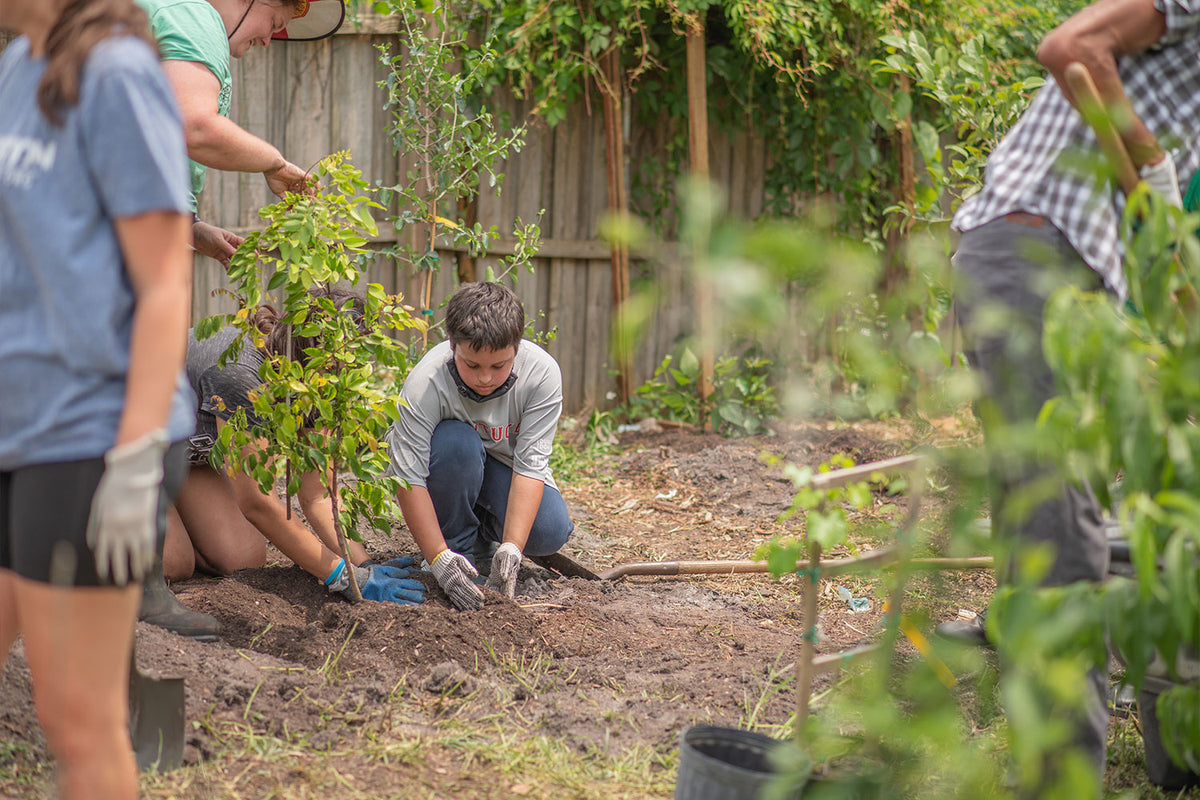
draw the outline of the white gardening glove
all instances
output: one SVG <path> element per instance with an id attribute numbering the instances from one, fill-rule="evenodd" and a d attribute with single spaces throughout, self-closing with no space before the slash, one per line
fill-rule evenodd
<path id="1" fill-rule="evenodd" d="M 484 596 L 482 591 L 472 580 L 479 575 L 477 571 L 467 558 L 448 549 L 438 555 L 429 567 L 438 583 L 450 598 L 455 607 L 464 610 L 476 610 L 482 608 Z"/>
<path id="2" fill-rule="evenodd" d="M 514 597 L 517 579 L 522 559 L 522 552 L 514 543 L 508 542 L 500 545 L 493 557 L 489 576 L 485 584 L 485 588 L 499 592 L 510 598 Z"/>
<path id="3" fill-rule="evenodd" d="M 1164 153 L 1164 157 L 1156 163 L 1143 165 L 1139 173 L 1140 177 L 1147 185 L 1170 205 L 1177 208 L 1182 208 L 1183 202 L 1175 164 L 1169 153 Z"/>
<path id="4" fill-rule="evenodd" d="M 105 580 L 111 572 L 113 584 L 124 586 L 129 579 L 140 580 L 150 567 L 156 555 L 157 521 L 163 471 L 163 460 L 168 444 L 165 430 L 156 430 L 132 442 L 114 447 L 105 454 L 105 469 L 92 500 L 85 541 L 93 549 L 98 575 Z"/>

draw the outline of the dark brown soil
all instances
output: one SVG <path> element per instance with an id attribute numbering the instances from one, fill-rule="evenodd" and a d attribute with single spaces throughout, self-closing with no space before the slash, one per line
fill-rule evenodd
<path id="1" fill-rule="evenodd" d="M 195 579 L 173 587 L 188 606 L 217 616 L 224 628 L 220 643 L 200 644 L 139 624 L 138 662 L 149 674 L 185 677 L 187 697 L 187 763 L 203 761 L 219 750 L 221 721 L 237 721 L 265 733 L 305 738 L 306 746 L 320 750 L 357 725 L 420 726 L 420 720 L 395 711 L 399 697 L 471 698 L 454 713 L 486 715 L 499 697 L 514 702 L 524 724 L 577 747 L 617 753 L 634 746 L 670 749 L 685 726 L 697 721 L 744 725 L 753 709 L 758 723 L 784 725 L 796 702 L 790 687 L 773 692 L 798 650 L 800 585 L 793 577 L 775 581 L 768 575 L 629 578 L 618 582 L 565 578 L 525 562 L 515 603 L 493 594 L 480 612 L 457 612 L 430 579 L 429 601 L 418 607 L 367 602 L 354 606 L 330 595 L 312 578 L 281 559 L 273 565 L 222 579 Z M 562 486 L 579 528 L 564 552 L 597 569 L 632 561 L 748 559 L 760 543 L 798 523 L 776 521 L 790 503 L 791 487 L 778 466 L 764 464 L 763 453 L 815 466 L 842 452 L 861 463 L 909 452 L 917 440 L 900 424 L 856 426 L 812 425 L 771 437 L 737 440 L 679 430 L 623 435 L 619 452 L 592 476 Z M 0 682 L 0 760 L 32 774 L 48 772 L 46 750 L 29 701 L 28 673 L 18 644 Z M 821 598 L 821 651 L 833 651 L 870 639 L 882 616 L 870 581 L 850 578 L 845 586 L 871 601 L 871 610 L 854 614 L 828 583 Z M 962 573 L 923 601 L 935 619 L 980 602 L 993 586 L 987 573 Z M 377 558 L 409 554 L 415 549 L 400 527 L 393 537 L 368 536 L 368 547 Z M 0 786 L 0 795 L 43 798 L 45 785 L 38 781 Z M 945 436 L 963 438 L 952 421 Z"/>

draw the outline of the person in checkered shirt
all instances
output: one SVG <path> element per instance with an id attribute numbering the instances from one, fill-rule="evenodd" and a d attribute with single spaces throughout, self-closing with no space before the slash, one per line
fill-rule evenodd
<path id="1" fill-rule="evenodd" d="M 1037 57 L 1052 76 L 988 160 L 983 189 L 966 201 L 954 217 L 953 228 L 962 234 L 952 262 L 961 288 L 956 295 L 957 313 L 970 342 L 967 357 L 982 381 L 984 396 L 979 408 L 986 435 L 993 440 L 1011 424 L 1032 424 L 1043 404 L 1055 391 L 1054 379 L 1041 350 L 1043 308 L 1052 289 L 1065 283 L 1110 292 L 1119 303 L 1126 296 L 1119 225 L 1125 203 L 1123 194 L 1099 172 L 1080 168 L 1086 155 L 1098 164 L 1102 156 L 1095 135 L 1078 111 L 1065 78 L 1066 65 L 1077 61 L 1087 67 L 1114 120 L 1126 120 L 1119 132 L 1143 181 L 1174 205 L 1181 205 L 1180 179 L 1188 187 L 1200 161 L 1200 0 L 1100 0 L 1068 18 L 1042 40 Z M 1105 579 L 1108 553 L 1100 504 L 1087 486 L 1059 484 L 1054 496 L 1030 508 L 1020 500 L 1023 491 L 1055 475 L 1051 464 L 993 459 L 993 526 L 997 533 L 1024 542 L 1051 544 L 1056 554 L 1044 584 L 1054 586 Z M 1102 776 L 1105 761 L 1107 674 L 1096 669 L 1089 677 L 1095 691 L 1084 719 L 1077 720 L 1077 742 Z M 1002 331 L 994 324 L 996 307 L 1006 312 Z"/>

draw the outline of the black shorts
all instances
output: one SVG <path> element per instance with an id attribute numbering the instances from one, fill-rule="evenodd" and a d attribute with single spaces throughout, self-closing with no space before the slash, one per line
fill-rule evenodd
<path id="1" fill-rule="evenodd" d="M 92 498 L 104 469 L 103 458 L 36 465 L 0 473 L 0 568 L 10 569 L 24 578 L 41 582 L 83 587 L 110 585 L 98 576 L 93 554 L 86 542 L 86 532 Z M 159 502 L 157 528 L 160 541 L 164 535 L 167 509 L 181 487 L 186 474 L 187 441 L 171 444 L 164 458 L 164 477 Z"/>

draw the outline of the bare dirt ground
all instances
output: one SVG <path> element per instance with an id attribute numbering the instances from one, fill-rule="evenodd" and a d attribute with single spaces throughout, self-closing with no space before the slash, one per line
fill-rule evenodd
<path id="1" fill-rule="evenodd" d="M 611 582 L 562 577 L 526 562 L 515 603 L 492 594 L 480 612 L 456 612 L 430 578 L 429 600 L 420 607 L 344 602 L 284 561 L 225 579 L 194 579 L 174 587 L 185 604 L 216 616 L 224 627 L 220 643 L 202 644 L 139 625 L 138 662 L 147 673 L 185 677 L 187 697 L 187 766 L 219 760 L 235 729 L 244 748 L 247 736 L 286 742 L 338 763 L 358 797 L 568 797 L 511 775 L 486 786 L 474 768 L 433 747 L 410 759 L 368 758 L 366 751 L 386 740 L 419 741 L 447 716 L 477 726 L 502 714 L 580 753 L 673 753 L 680 731 L 691 723 L 785 726 L 796 700 L 787 679 L 800 642 L 798 581 L 766 575 L 629 578 Z M 910 452 L 920 443 L 972 440 L 970 425 L 950 418 L 916 435 L 908 423 L 808 424 L 765 437 L 738 440 L 681 430 L 622 434 L 617 453 L 562 489 L 579 527 L 564 552 L 598 569 L 634 561 L 748 559 L 760 543 L 798 523 L 777 521 L 791 500 L 791 483 L 762 454 L 815 466 L 842 452 L 862 463 Z M 29 698 L 28 673 L 18 644 L 0 680 L 0 776 L 0 796 L 47 798 L 51 770 Z M 200 771 L 172 788 L 170 797 L 222 797 L 233 786 L 241 797 L 302 796 L 305 776 L 252 768 L 255 760 L 243 755 L 216 775 Z M 828 652 L 870 640 L 880 624 L 880 603 L 869 580 L 849 578 L 844 587 L 870 600 L 871 610 L 852 612 L 830 585 L 821 600 L 821 651 Z M 918 588 L 913 601 L 937 621 L 984 603 L 992 588 L 990 572 L 967 572 Z M 400 526 L 392 537 L 367 537 L 373 556 L 392 558 L 415 550 Z M 898 517 L 907 500 L 879 496 L 871 515 Z M 646 796 L 661 796 L 666 773 Z"/>

